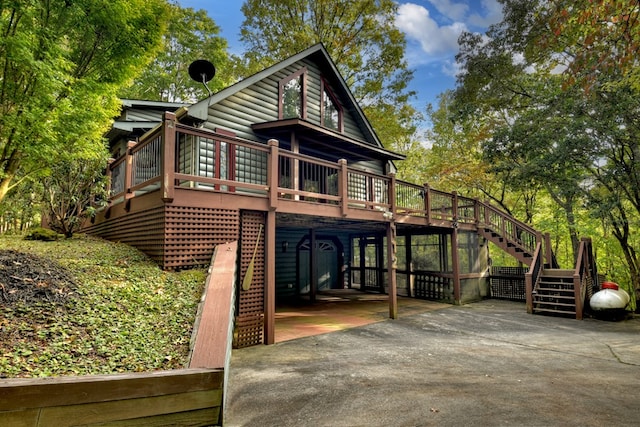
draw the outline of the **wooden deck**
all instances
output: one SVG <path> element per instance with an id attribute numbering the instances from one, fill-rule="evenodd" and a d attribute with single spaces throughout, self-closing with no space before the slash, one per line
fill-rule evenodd
<path id="1" fill-rule="evenodd" d="M 543 238 L 541 233 L 485 202 L 437 190 L 428 186 L 396 180 L 394 174 L 380 175 L 350 166 L 345 159 L 332 162 L 281 149 L 275 139 L 263 144 L 180 124 L 173 113 L 165 113 L 164 124 L 146 135 L 138 143 L 131 143 L 126 153 L 112 162 L 108 170 L 110 178 L 110 198 L 107 206 L 101 209 L 85 230 L 121 241 L 149 241 L 143 249 L 147 253 L 164 250 L 158 257 L 166 257 L 172 246 L 171 236 L 175 233 L 178 241 L 186 239 L 195 240 L 209 231 L 198 223 L 204 214 L 214 216 L 218 223 L 232 221 L 229 216 L 241 209 L 276 213 L 276 224 L 315 226 L 385 230 L 391 222 L 398 230 L 430 227 L 458 230 L 483 231 L 488 238 L 500 243 L 525 265 Z M 215 162 L 207 174 L 196 173 L 181 163 L 185 153 L 184 141 L 200 138 L 215 142 Z M 237 171 L 241 162 L 253 165 L 250 170 L 241 173 Z M 202 259 L 210 253 L 188 253 L 189 258 Z M 230 236 L 225 241 L 233 240 L 235 224 L 229 224 Z M 184 233 L 187 223 L 198 233 Z M 180 268 L 178 264 L 167 263 L 166 268 Z M 149 222 L 157 223 L 155 227 L 148 227 Z"/>

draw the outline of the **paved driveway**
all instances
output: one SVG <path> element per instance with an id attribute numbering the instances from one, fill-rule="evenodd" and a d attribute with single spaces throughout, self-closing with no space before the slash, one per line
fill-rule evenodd
<path id="1" fill-rule="evenodd" d="M 288 341 L 269 346 L 259 346 L 233 351 L 225 417 L 225 426 L 596 426 L 640 426 L 640 317 L 613 323 L 589 318 L 582 321 L 526 314 L 523 304 L 494 300 L 482 302 L 433 310 L 345 330 Z"/>

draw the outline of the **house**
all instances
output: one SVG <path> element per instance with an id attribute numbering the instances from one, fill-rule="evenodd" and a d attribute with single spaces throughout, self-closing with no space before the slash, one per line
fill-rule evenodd
<path id="1" fill-rule="evenodd" d="M 288 298 L 311 298 L 324 290 L 349 288 L 388 294 L 390 318 L 397 315 L 397 294 L 461 304 L 488 296 L 488 241 L 493 242 L 525 264 L 534 266 L 528 285 L 528 305 L 533 312 L 532 289 L 552 259 L 548 243 L 539 232 L 486 203 L 395 179 L 395 163 L 405 157 L 384 148 L 324 47 L 320 43 L 192 105 L 125 100 L 123 114 L 110 134 L 114 156 L 108 170 L 111 180 L 109 205 L 94 217 L 84 231 L 138 247 L 166 269 L 183 269 L 208 263 L 217 244 L 239 241 L 238 294 L 235 337 L 237 346 L 274 342 L 275 303 Z M 575 316 L 581 316 L 579 301 L 575 306 Z"/>

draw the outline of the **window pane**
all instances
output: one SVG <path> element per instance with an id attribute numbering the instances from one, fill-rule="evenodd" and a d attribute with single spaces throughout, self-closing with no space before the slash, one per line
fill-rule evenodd
<path id="1" fill-rule="evenodd" d="M 283 118 L 297 118 L 302 117 L 302 98 L 301 94 L 302 88 L 301 78 L 300 76 L 287 82 L 284 86 L 282 103 L 283 101 Z"/>
<path id="2" fill-rule="evenodd" d="M 324 126 L 331 129 L 335 130 L 339 130 L 339 110 L 335 104 L 332 97 L 325 91 L 323 95 L 324 109 Z"/>

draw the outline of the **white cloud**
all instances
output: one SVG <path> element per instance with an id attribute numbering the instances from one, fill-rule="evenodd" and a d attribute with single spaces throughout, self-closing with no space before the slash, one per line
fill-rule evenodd
<path id="1" fill-rule="evenodd" d="M 502 5 L 496 0 L 482 0 L 480 9 L 483 13 L 472 13 L 466 20 L 470 25 L 475 27 L 486 28 L 493 24 L 500 22 L 503 17 Z"/>
<path id="2" fill-rule="evenodd" d="M 448 0 L 432 0 L 428 1 L 433 5 L 438 12 L 454 21 L 463 21 L 468 12 L 469 6 L 463 3 L 454 3 Z"/>
<path id="3" fill-rule="evenodd" d="M 422 50 L 429 55 L 451 54 L 457 52 L 458 48 L 457 39 L 461 32 L 467 29 L 465 23 L 455 22 L 450 25 L 446 25 L 440 26 L 430 15 L 428 10 L 422 6 L 410 3 L 406 3 L 399 6 L 396 21 L 396 26 L 408 36 L 406 38 L 416 40 L 420 45 Z"/>
<path id="4" fill-rule="evenodd" d="M 460 75 L 462 71 L 461 64 L 453 60 L 447 60 L 442 62 L 441 72 L 445 75 L 451 77 L 456 78 Z"/>

